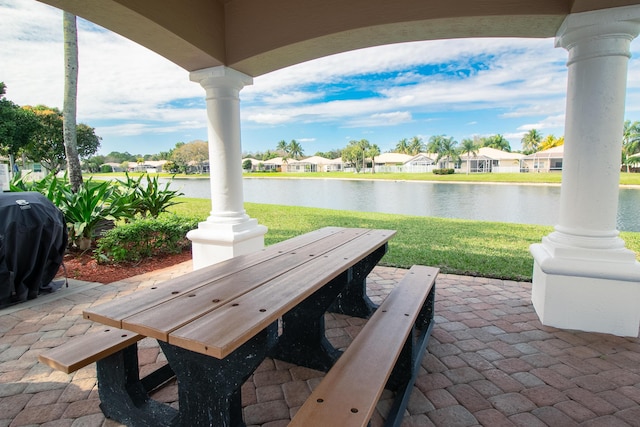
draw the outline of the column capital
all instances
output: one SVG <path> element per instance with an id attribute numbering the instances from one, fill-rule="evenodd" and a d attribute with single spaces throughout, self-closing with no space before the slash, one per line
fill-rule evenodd
<path id="1" fill-rule="evenodd" d="M 555 40 L 555 47 L 563 47 L 570 52 L 569 64 L 578 60 L 602 56 L 622 55 L 629 57 L 629 43 L 640 33 L 640 5 L 628 6 L 571 14 L 567 16 L 557 32 Z"/>
<path id="2" fill-rule="evenodd" d="M 253 84 L 253 78 L 250 76 L 226 66 L 218 66 L 194 71 L 190 72 L 189 77 L 191 81 L 200 83 L 203 88 L 207 89 L 213 87 L 235 87 L 238 91 L 244 87 Z"/>

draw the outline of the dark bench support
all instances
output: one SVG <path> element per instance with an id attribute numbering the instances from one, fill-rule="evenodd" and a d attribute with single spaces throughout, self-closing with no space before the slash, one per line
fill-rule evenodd
<path id="1" fill-rule="evenodd" d="M 101 408 L 106 416 L 128 425 L 149 426 L 156 426 L 160 420 L 172 419 L 178 413 L 173 408 L 150 399 L 147 393 L 156 389 L 176 376 L 169 365 L 165 365 L 141 379 L 139 373 L 137 343 L 143 336 L 116 328 L 108 328 L 100 331 L 74 338 L 62 345 L 41 354 L 38 360 L 53 368 L 67 373 L 71 373 L 96 361 L 97 380 L 99 385 L 98 390 L 101 401 Z"/>
<path id="2" fill-rule="evenodd" d="M 344 353 L 326 375 L 294 417 L 290 425 L 305 427 L 335 425 L 344 426 L 366 426 L 373 413 L 384 388 L 395 390 L 396 397 L 386 422 L 386 426 L 400 426 L 433 325 L 435 293 L 435 280 L 439 269 L 415 265 L 380 306 Z"/>
<path id="3" fill-rule="evenodd" d="M 128 426 L 143 427 L 154 427 L 165 424 L 177 416 L 177 411 L 171 407 L 150 398 L 146 389 L 139 377 L 137 345 L 135 344 L 96 362 L 97 371 L 98 389 L 101 402 L 100 407 L 106 417 L 117 421 Z"/>

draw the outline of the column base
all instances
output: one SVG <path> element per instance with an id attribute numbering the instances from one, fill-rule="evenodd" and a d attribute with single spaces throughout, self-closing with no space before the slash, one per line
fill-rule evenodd
<path id="1" fill-rule="evenodd" d="M 256 219 L 249 219 L 238 224 L 218 223 L 206 221 L 200 222 L 198 228 L 187 233 L 187 237 L 192 241 L 192 257 L 194 270 L 198 269 L 241 255 L 259 250 L 264 247 L 264 237 L 268 228 L 259 224 Z"/>
<path id="2" fill-rule="evenodd" d="M 562 248 L 561 252 L 556 248 L 547 246 L 543 238 L 543 243 L 531 245 L 531 252 L 535 260 L 533 273 L 532 302 L 541 322 L 545 325 L 560 328 L 613 334 L 619 336 L 638 337 L 640 324 L 640 264 L 635 259 L 635 254 L 627 249 L 605 250 L 586 250 L 582 248 Z"/>

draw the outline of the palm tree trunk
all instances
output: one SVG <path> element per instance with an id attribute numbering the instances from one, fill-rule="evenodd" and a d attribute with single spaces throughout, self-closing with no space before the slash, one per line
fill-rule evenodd
<path id="1" fill-rule="evenodd" d="M 73 191 L 76 192 L 82 184 L 82 175 L 77 146 L 76 122 L 77 90 L 78 62 L 77 28 L 75 15 L 65 11 L 63 15 L 64 48 L 65 66 L 65 82 L 63 112 L 63 130 L 65 151 L 69 180 Z"/>

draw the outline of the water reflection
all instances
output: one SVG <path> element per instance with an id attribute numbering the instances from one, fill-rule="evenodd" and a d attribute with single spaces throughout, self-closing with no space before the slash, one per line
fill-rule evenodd
<path id="1" fill-rule="evenodd" d="M 324 179 L 244 179 L 244 197 L 247 202 L 373 212 L 518 223 L 549 225 L 557 224 L 559 207 L 560 187 L 544 185 L 432 183 L 424 182 L 347 180 Z M 620 189 L 617 223 L 620 231 L 640 231 L 640 189 Z M 209 180 L 205 179 L 175 179 L 171 188 L 181 188 L 187 197 L 210 198 Z"/>

